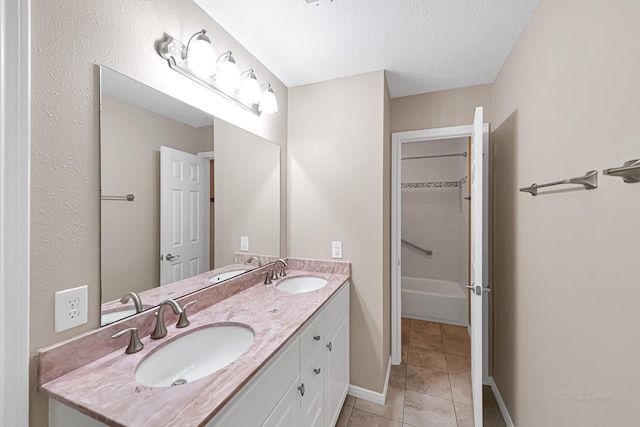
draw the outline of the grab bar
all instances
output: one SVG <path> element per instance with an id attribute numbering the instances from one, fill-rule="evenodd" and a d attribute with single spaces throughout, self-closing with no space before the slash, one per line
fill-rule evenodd
<path id="1" fill-rule="evenodd" d="M 529 192 L 532 196 L 536 196 L 538 194 L 537 190 L 540 188 L 558 185 L 566 184 L 570 184 L 583 185 L 586 190 L 594 189 L 598 187 L 597 180 L 597 170 L 587 171 L 584 176 L 566 179 L 544 184 L 535 184 L 535 183 L 528 187 L 518 189 L 523 192 Z"/>
<path id="2" fill-rule="evenodd" d="M 135 197 L 133 194 L 127 194 L 126 196 L 112 195 L 105 195 L 101 196 L 102 201 L 103 200 L 119 200 L 134 201 Z"/>
<path id="3" fill-rule="evenodd" d="M 622 167 L 611 168 L 603 170 L 603 174 L 605 175 L 621 177 L 625 183 L 635 183 L 640 182 L 640 159 L 633 159 L 635 160 L 630 160 L 624 163 Z"/>
<path id="4" fill-rule="evenodd" d="M 407 241 L 403 239 L 401 239 L 401 243 L 411 247 L 429 256 L 431 256 L 433 255 L 433 251 L 431 250 L 425 249 L 412 243 Z"/>

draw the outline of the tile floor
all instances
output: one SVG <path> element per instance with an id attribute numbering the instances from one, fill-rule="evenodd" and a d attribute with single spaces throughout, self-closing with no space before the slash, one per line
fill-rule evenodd
<path id="1" fill-rule="evenodd" d="M 382 406 L 348 395 L 336 427 L 473 427 L 470 373 L 470 339 L 466 328 L 455 326 L 402 318 L 402 365 L 392 366 L 386 403 Z M 485 398 L 484 427 L 499 427 L 506 426 L 494 401 L 490 398 Z"/>

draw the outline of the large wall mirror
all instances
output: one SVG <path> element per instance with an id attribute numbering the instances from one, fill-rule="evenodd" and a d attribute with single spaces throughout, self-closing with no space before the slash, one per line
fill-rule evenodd
<path id="1" fill-rule="evenodd" d="M 101 324 L 106 324 L 155 306 L 167 298 L 174 298 L 223 281 L 277 258 L 280 254 L 280 150 L 279 146 L 228 123 L 108 68 L 100 66 L 101 261 Z"/>

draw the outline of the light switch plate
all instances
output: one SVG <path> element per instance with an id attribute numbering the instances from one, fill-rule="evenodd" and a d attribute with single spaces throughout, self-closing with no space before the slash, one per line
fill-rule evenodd
<path id="1" fill-rule="evenodd" d="M 342 259 L 342 242 L 337 241 L 333 241 L 332 244 L 332 258 L 337 259 Z"/>
<path id="2" fill-rule="evenodd" d="M 82 286 L 61 291 L 55 293 L 55 332 L 60 332 L 87 323 L 88 312 L 88 306 L 87 302 L 88 296 L 88 290 L 87 286 Z"/>
<path id="3" fill-rule="evenodd" d="M 246 236 L 241 236 L 240 243 L 240 250 L 245 252 L 249 250 L 249 238 Z"/>

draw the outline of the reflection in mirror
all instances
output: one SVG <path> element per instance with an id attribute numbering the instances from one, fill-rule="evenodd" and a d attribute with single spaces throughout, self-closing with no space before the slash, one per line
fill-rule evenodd
<path id="1" fill-rule="evenodd" d="M 167 298 L 175 298 L 233 277 L 279 257 L 280 155 L 278 146 L 105 67 L 100 67 L 101 83 L 100 135 L 101 149 L 101 262 L 102 324 L 106 324 L 155 306 Z M 241 237 L 246 237 L 248 248 L 241 248 Z"/>

